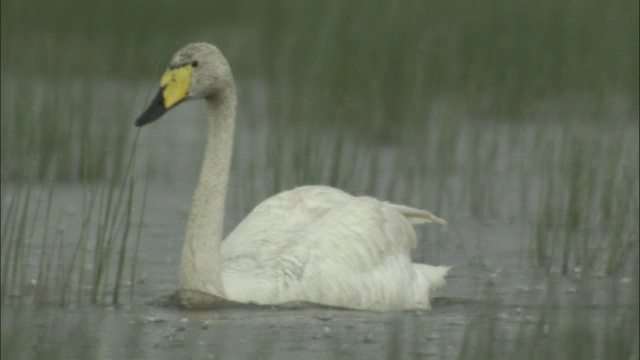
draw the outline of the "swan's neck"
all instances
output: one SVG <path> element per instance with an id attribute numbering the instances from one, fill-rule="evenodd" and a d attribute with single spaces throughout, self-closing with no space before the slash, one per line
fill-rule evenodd
<path id="1" fill-rule="evenodd" d="M 219 296 L 226 297 L 222 281 L 222 268 L 221 245 L 224 223 L 224 211 L 232 152 L 235 120 L 236 102 L 235 88 L 232 86 L 207 100 L 208 126 L 208 137 L 199 181 L 194 196 L 186 233 L 186 237 L 182 253 L 180 289 L 199 291 Z"/>

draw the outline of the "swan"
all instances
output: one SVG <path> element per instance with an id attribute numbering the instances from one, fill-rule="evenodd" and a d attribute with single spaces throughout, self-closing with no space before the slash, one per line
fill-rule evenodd
<path id="1" fill-rule="evenodd" d="M 411 263 L 410 250 L 418 244 L 412 224 L 446 222 L 430 212 L 385 202 L 369 197 L 356 197 L 334 188 L 323 186 L 306 186 L 283 192 L 263 201 L 222 241 L 224 209 L 232 153 L 236 108 L 236 87 L 230 66 L 218 47 L 205 43 L 190 43 L 174 55 L 161 79 L 159 92 L 134 124 L 139 127 L 152 122 L 183 101 L 205 99 L 208 116 L 208 135 L 204 158 L 189 218 L 181 257 L 179 301 L 186 308 L 207 308 L 220 301 L 264 305 L 295 303 L 309 303 L 344 308 L 377 311 L 429 309 L 433 290 L 444 285 L 448 267 Z"/>

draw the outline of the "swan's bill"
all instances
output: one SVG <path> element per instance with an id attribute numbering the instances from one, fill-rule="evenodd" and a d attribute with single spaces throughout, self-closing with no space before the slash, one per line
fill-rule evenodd
<path id="1" fill-rule="evenodd" d="M 184 100 L 188 95 L 191 83 L 192 64 L 187 64 L 183 66 L 167 69 L 163 75 L 160 83 L 161 87 L 157 94 L 145 112 L 136 120 L 135 125 L 139 127 L 154 121 L 161 117 L 164 113 Z"/>
<path id="2" fill-rule="evenodd" d="M 176 105 L 181 101 L 185 99 L 189 92 L 191 80 L 192 64 L 187 64 L 181 67 L 173 68 L 168 69 L 163 75 L 161 79 L 161 87 L 163 90 L 164 104 L 166 109 L 169 109 Z"/>

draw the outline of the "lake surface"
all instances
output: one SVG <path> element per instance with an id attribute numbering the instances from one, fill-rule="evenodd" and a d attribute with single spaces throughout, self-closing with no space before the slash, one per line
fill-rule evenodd
<path id="1" fill-rule="evenodd" d="M 352 141 L 344 155 L 374 152 L 353 159 L 375 159 L 375 171 L 356 174 L 365 181 L 368 175 L 376 180 L 373 186 L 363 186 L 356 192 L 431 210 L 449 221 L 447 226 L 427 225 L 418 228 L 419 246 L 414 252 L 415 261 L 453 266 L 445 287 L 437 291 L 433 310 L 382 313 L 316 308 L 288 309 L 274 307 L 189 311 L 151 304 L 177 289 L 181 246 L 204 145 L 203 107 L 191 104 L 180 108 L 142 131 L 135 175 L 136 181 L 143 182 L 142 168 L 151 170 L 132 299 L 128 299 L 130 283 L 124 286 L 124 305 L 87 305 L 85 300 L 65 306 L 35 303 L 24 287 L 39 287 L 29 276 L 19 292 L 24 301 L 2 305 L 2 353 L 13 358 L 165 358 L 218 359 L 300 358 L 311 359 L 348 358 L 473 358 L 474 351 L 491 354 L 513 357 L 522 339 L 539 339 L 537 345 L 526 344 L 537 349 L 563 347 L 564 336 L 586 327 L 592 343 L 582 348 L 601 358 L 611 329 L 637 329 L 627 324 L 637 311 L 638 274 L 637 245 L 627 265 L 610 275 L 598 267 L 589 272 L 573 265 L 565 275 L 556 264 L 546 269 L 535 266 L 532 256 L 532 224 L 537 218 L 546 176 L 535 164 L 540 159 L 526 150 L 547 139 L 552 144 L 563 128 L 550 123 L 532 130 L 531 124 L 488 122 L 479 140 L 473 137 L 473 120 L 458 122 L 453 169 L 442 175 L 446 165 L 438 164 L 435 155 L 424 155 L 428 166 L 412 168 L 422 155 L 402 162 L 411 153 L 426 151 L 426 147 L 415 146 L 419 139 L 409 144 L 374 145 Z M 269 155 L 276 141 L 285 145 L 277 156 L 294 151 L 301 141 L 295 139 L 296 130 L 282 134 L 267 116 L 254 117 L 264 105 L 259 83 L 245 84 L 244 99 L 254 107 L 240 111 L 226 220 L 227 233 L 259 201 L 274 193 L 274 171 Z M 83 196 L 85 189 L 82 184 L 55 184 L 51 210 L 55 224 L 49 231 L 53 234 L 63 228 L 67 241 L 63 251 L 72 252 L 82 226 Z M 478 155 L 480 160 L 492 157 L 491 169 L 472 169 L 470 155 L 494 146 L 496 154 Z M 637 124 L 630 124 L 623 141 L 631 150 L 638 145 Z M 334 161 L 332 142 L 328 140 L 326 149 L 315 150 L 320 163 Z M 27 267 L 37 268 L 41 253 L 35 240 Z M 3 210 L 9 196 L 18 190 L 18 184 L 3 184 Z M 338 135 L 329 131 L 311 136 L 318 143 Z M 513 169 L 532 165 L 530 178 Z M 133 131 L 132 119 L 117 119 Z M 293 174 L 284 183 L 302 185 Z M 35 192 L 48 193 L 48 186 L 35 186 Z M 137 191 L 136 209 L 140 209 L 141 187 Z M 329 176 L 320 171 L 316 184 Z M 34 238 L 41 238 L 43 229 L 35 229 Z M 347 190 L 358 189 L 357 180 Z M 88 272 L 92 270 L 91 260 L 85 265 Z"/>

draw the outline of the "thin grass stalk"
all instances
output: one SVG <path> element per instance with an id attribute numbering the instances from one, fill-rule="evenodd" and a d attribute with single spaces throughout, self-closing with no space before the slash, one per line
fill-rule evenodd
<path id="1" fill-rule="evenodd" d="M 46 279 L 45 274 L 47 259 L 48 249 L 49 227 L 50 225 L 51 209 L 53 201 L 54 185 L 53 180 L 49 186 L 45 212 L 45 220 L 41 243 L 41 253 L 38 265 L 38 271 L 36 279 L 37 285 L 45 292 L 39 295 L 39 299 L 43 301 L 48 301 L 48 292 L 49 284 L 44 280 Z"/>
<path id="2" fill-rule="evenodd" d="M 6 234 L 3 234 L 3 249 L 2 254 L 4 254 L 2 274 L 2 292 L 3 300 L 8 297 L 9 292 L 13 292 L 13 287 L 10 275 L 15 261 L 17 261 L 14 255 L 15 250 L 14 249 L 17 245 L 18 240 L 16 234 L 19 221 L 20 205 L 22 202 L 22 189 L 17 189 L 12 196 L 9 206 L 11 211 L 7 217 L 8 217 L 5 227 Z"/>
<path id="3" fill-rule="evenodd" d="M 15 286 L 23 286 L 17 282 L 21 277 L 20 275 L 23 271 L 24 262 L 26 261 L 24 251 L 25 242 L 27 242 L 26 233 L 28 216 L 31 203 L 32 184 L 28 184 L 26 192 L 18 223 L 18 227 L 12 256 L 13 266 L 11 272 L 11 284 L 9 287 L 9 291 L 13 292 Z M 22 291 L 20 291 L 21 296 Z"/>
<path id="4" fill-rule="evenodd" d="M 106 276 L 109 274 L 111 263 L 111 258 L 116 241 L 117 236 L 120 231 L 126 232 L 126 236 L 128 236 L 130 221 L 130 209 L 127 210 L 126 214 L 122 216 L 118 216 L 123 205 L 125 189 L 127 188 L 126 183 L 127 177 L 131 177 L 140 132 L 137 132 L 129 156 L 124 172 L 115 177 L 116 180 L 110 185 L 119 187 L 118 195 L 113 208 L 110 225 L 107 229 L 106 242 L 107 247 L 102 260 L 102 264 L 104 268 L 102 273 Z M 107 281 L 103 281 L 103 296 L 106 296 Z M 125 247 L 122 256 L 126 258 L 126 245 Z M 110 188 L 110 197 L 112 193 Z M 128 199 L 130 202 L 132 199 Z"/>
<path id="5" fill-rule="evenodd" d="M 9 225 L 15 224 L 14 223 L 13 219 L 16 213 L 15 211 L 16 203 L 16 195 L 14 190 L 13 194 L 9 194 L 5 195 L 9 190 L 5 190 L 6 188 L 3 184 L 2 191 L 2 198 L 4 199 L 9 198 L 9 202 L 6 206 L 6 210 L 4 204 L 0 204 L 2 223 L 1 221 L 2 228 L 1 235 L 1 239 L 8 239 L 9 230 L 13 227 Z M 1 245 L 3 250 L 8 242 L 2 241 Z"/>
<path id="6" fill-rule="evenodd" d="M 113 198 L 116 186 L 118 188 L 118 179 L 114 176 L 114 181 L 110 183 L 109 188 L 106 192 L 107 204 L 108 209 L 106 213 L 106 217 L 102 220 L 102 225 L 99 229 L 102 244 L 99 263 L 100 271 L 100 275 L 96 284 L 96 302 L 101 289 L 102 287 L 101 300 L 103 301 L 107 294 L 107 285 L 110 266 L 110 262 L 115 240 L 116 233 L 118 229 L 114 228 L 116 219 L 119 215 L 120 201 L 121 199 L 119 195 L 116 199 Z M 120 194 L 122 191 L 122 186 L 119 192 Z"/>
<path id="7" fill-rule="evenodd" d="M 61 290 L 59 300 L 60 305 L 67 305 L 66 288 L 67 284 L 65 280 L 66 279 L 65 272 L 64 251 L 65 236 L 64 235 L 64 228 L 62 227 L 58 230 L 57 245 L 56 282 L 56 287 Z"/>
<path id="8" fill-rule="evenodd" d="M 77 301 L 81 304 L 83 295 L 85 266 L 86 260 L 86 249 L 88 241 L 88 231 L 91 225 L 92 216 L 95 202 L 95 195 L 91 196 L 87 201 L 87 189 L 92 185 L 86 185 L 83 187 L 82 208 L 83 220 L 77 242 L 72 255 L 68 262 L 68 266 L 62 289 L 62 299 L 67 299 L 67 293 L 72 292 L 73 274 L 77 264 L 78 264 Z M 83 176 L 85 176 L 89 170 L 87 166 L 83 171 Z"/>
<path id="9" fill-rule="evenodd" d="M 16 238 L 14 234 L 17 222 L 16 218 L 19 211 L 18 204 L 20 203 L 21 195 L 21 190 L 17 189 L 11 196 L 6 213 L 6 217 L 3 217 L 2 246 L 3 261 L 2 262 L 2 290 L 0 295 L 3 303 L 6 301 L 8 292 L 12 290 L 9 283 L 9 276 L 10 270 L 15 260 L 12 255 L 13 253 L 13 248 L 16 242 Z"/>
<path id="10" fill-rule="evenodd" d="M 344 143 L 341 139 L 337 139 L 333 147 L 332 146 L 333 152 L 333 157 L 331 160 L 332 167 L 331 167 L 329 179 L 329 186 L 338 186 L 340 180 L 339 176 L 340 172 L 340 160 L 344 152 Z"/>
<path id="11" fill-rule="evenodd" d="M 114 282 L 112 303 L 115 305 L 119 304 L 120 291 L 126 257 L 129 232 L 131 224 L 133 202 L 133 195 L 134 183 L 133 176 L 130 176 L 129 180 L 129 191 L 127 199 L 126 217 L 125 221 L 124 230 L 122 235 L 117 267 L 115 283 Z"/>
<path id="12" fill-rule="evenodd" d="M 133 255 L 131 263 L 130 278 L 130 287 L 129 298 L 132 303 L 133 300 L 133 295 L 135 290 L 137 267 L 137 263 L 139 252 L 142 230 L 144 223 L 144 216 L 146 208 L 147 200 L 148 189 L 150 169 L 149 168 L 151 163 L 149 161 L 145 177 L 145 181 L 141 208 L 138 222 L 139 224 L 136 235 L 134 248 Z"/>
<path id="13" fill-rule="evenodd" d="M 374 194 L 377 192 L 378 182 L 373 180 L 378 178 L 379 168 L 379 162 L 375 157 L 369 162 L 369 166 L 367 176 L 367 187 L 364 189 L 366 193 L 370 194 Z"/>
<path id="14" fill-rule="evenodd" d="M 27 215 L 29 219 L 28 222 L 31 224 L 29 234 L 24 238 L 25 248 L 23 254 L 21 255 L 23 263 L 20 269 L 19 283 L 21 287 L 27 286 L 28 282 L 27 278 L 30 272 L 29 269 L 29 261 L 31 258 L 31 252 L 33 248 L 33 239 L 35 239 L 35 230 L 40 227 L 34 225 L 38 223 L 38 216 L 42 207 L 43 195 L 42 191 L 39 191 L 37 197 L 34 208 L 31 214 L 31 216 Z M 38 290 L 37 281 L 35 285 L 34 290 Z M 23 293 L 22 288 L 20 294 L 22 300 Z M 37 297 L 37 294 L 33 294 Z"/>
<path id="15" fill-rule="evenodd" d="M 93 256 L 93 269 L 91 282 L 90 301 L 93 305 L 97 303 L 98 293 L 98 285 L 100 281 L 102 268 L 101 263 L 103 248 L 103 230 L 102 232 L 105 211 L 107 210 L 105 192 L 101 187 L 100 191 L 96 190 L 99 195 L 99 200 L 97 221 L 95 233 L 95 242 Z"/>
<path id="16" fill-rule="evenodd" d="M 115 176 L 113 180 L 109 185 L 108 189 L 102 189 L 102 195 L 106 202 L 106 210 L 100 220 L 97 236 L 100 240 L 100 250 L 97 267 L 99 267 L 96 280 L 93 285 L 95 288 L 95 297 L 93 301 L 98 302 L 98 296 L 103 300 L 107 294 L 107 284 L 110 265 L 110 261 L 115 241 L 115 237 L 119 229 L 114 229 L 115 221 L 119 214 L 121 198 L 119 195 L 114 199 L 115 188 L 119 187 L 118 183 L 119 179 Z M 121 185 L 118 194 L 121 194 L 123 189 Z"/>
<path id="17" fill-rule="evenodd" d="M 637 194 L 632 193 L 637 190 L 637 184 L 629 177 L 623 177 L 621 180 L 624 184 L 618 184 L 615 188 L 625 189 L 611 195 L 612 200 L 610 222 L 604 225 L 607 229 L 603 237 L 609 240 L 608 252 L 605 261 L 605 273 L 611 274 L 622 268 L 631 254 L 637 253 L 637 248 L 635 252 L 633 247 L 638 247 L 639 240 L 637 220 L 638 208 L 638 199 Z"/>
<path id="18" fill-rule="evenodd" d="M 62 287 L 62 294 L 63 304 L 67 304 L 67 294 L 72 291 L 73 275 L 78 259 L 83 257 L 82 255 L 84 246 L 83 245 L 85 242 L 80 239 L 79 240 L 74 248 L 71 258 L 66 261 L 66 269 Z M 79 283 L 79 292 L 81 292 L 82 287 L 82 283 Z M 84 269 L 80 268 L 78 272 L 83 273 Z M 80 295 L 77 296 L 80 298 Z"/>
<path id="19" fill-rule="evenodd" d="M 56 246 L 63 231 L 60 224 L 58 224 L 58 229 L 56 229 L 53 237 L 47 243 L 46 249 L 42 248 L 44 252 L 46 250 L 44 269 L 42 273 L 42 280 L 39 280 L 39 283 L 45 284 L 46 288 L 46 296 L 43 296 L 42 301 L 45 302 L 50 302 L 49 292 L 50 293 L 49 289 L 51 288 L 60 290 L 60 288 L 58 283 L 51 284 L 52 271 L 54 260 L 54 255 L 56 251 Z M 52 296 L 58 294 L 51 294 Z"/>
<path id="20" fill-rule="evenodd" d="M 96 231 L 96 243 L 94 253 L 94 269 L 92 281 L 90 301 L 94 304 L 98 304 L 98 299 L 99 289 L 104 277 L 106 255 L 108 250 L 107 227 L 109 220 L 112 216 L 112 209 L 113 193 L 115 190 L 117 180 L 115 175 L 111 180 L 106 191 L 103 187 L 100 191 L 100 199 L 101 199 L 99 207 L 100 211 L 98 217 L 98 223 Z"/>
<path id="21" fill-rule="evenodd" d="M 89 242 L 89 234 L 92 221 L 92 216 L 94 212 L 97 199 L 97 190 L 90 191 L 90 189 L 96 186 L 88 185 L 83 186 L 82 205 L 82 212 L 84 215 L 77 243 L 80 250 L 78 270 L 77 295 L 77 302 L 81 304 L 84 293 L 85 279 L 85 271 L 87 255 L 87 246 Z"/>
<path id="22" fill-rule="evenodd" d="M 78 270 L 78 286 L 77 299 L 78 303 L 82 303 L 82 298 L 84 294 L 84 281 L 87 256 L 87 246 L 89 242 L 89 233 L 91 228 L 93 216 L 99 192 L 98 193 L 99 185 L 85 184 L 82 191 L 82 212 L 84 215 L 77 244 L 80 248 L 80 262 Z M 87 179 L 91 177 L 90 172 L 93 171 L 90 163 L 82 163 L 82 178 Z M 94 273 L 96 264 L 95 259 L 96 252 L 100 251 L 96 238 L 96 243 L 94 251 Z M 86 151 L 82 153 L 88 152 L 89 143 L 86 142 L 82 144 Z M 87 162 L 91 160 L 86 156 L 82 161 Z M 83 132 L 89 131 L 83 127 Z"/>

